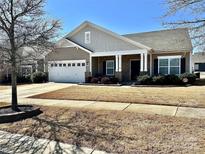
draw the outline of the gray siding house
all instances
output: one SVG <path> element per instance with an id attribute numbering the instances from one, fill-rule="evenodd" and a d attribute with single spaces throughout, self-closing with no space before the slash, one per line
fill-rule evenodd
<path id="1" fill-rule="evenodd" d="M 58 41 L 56 44 L 55 50 L 47 55 L 45 59 L 47 63 L 47 70 L 49 74 L 49 80 L 55 82 L 85 82 L 85 78 L 89 76 L 115 76 L 121 81 L 129 81 L 136 80 L 137 76 L 139 76 L 140 72 L 146 72 L 151 75 L 166 74 L 179 74 L 187 72 L 191 72 L 191 64 L 192 44 L 188 33 L 188 29 L 184 28 L 179 29 L 165 30 L 151 32 L 127 34 L 125 35 L 120 35 L 90 22 L 86 21 L 79 26 L 67 35 Z"/>
<path id="2" fill-rule="evenodd" d="M 43 72 L 45 71 L 45 59 L 44 61 L 45 56 L 47 53 L 44 54 L 39 52 L 39 54 L 37 54 L 32 50 L 29 48 L 25 48 L 19 51 L 19 55 L 21 55 L 22 60 L 18 60 L 17 66 L 17 70 L 18 76 L 25 76 L 30 75 L 34 72 L 40 71 Z M 0 59 L 0 83 L 5 82 L 7 82 L 11 80 L 11 66 L 4 60 L 6 59 Z"/>

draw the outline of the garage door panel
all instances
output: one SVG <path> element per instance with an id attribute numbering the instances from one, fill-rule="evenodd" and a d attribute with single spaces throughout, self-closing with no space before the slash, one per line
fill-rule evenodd
<path id="1" fill-rule="evenodd" d="M 74 61 L 66 61 L 50 62 L 51 63 L 49 69 L 49 81 L 54 82 L 85 82 L 85 78 L 86 66 L 85 67 L 86 61 L 84 60 L 76 60 Z M 57 64 L 57 67 L 51 67 L 52 62 Z M 60 67 L 60 63 L 61 64 L 64 64 L 64 65 L 61 65 L 63 67 Z M 75 63 L 75 66 L 72 66 L 73 63 Z M 79 63 L 80 63 L 80 66 L 76 65 Z M 82 64 L 82 63 L 84 63 L 83 67 Z M 71 65 L 71 66 L 69 65 L 70 63 Z M 63 66 L 65 65 L 66 64 L 66 66 Z"/>

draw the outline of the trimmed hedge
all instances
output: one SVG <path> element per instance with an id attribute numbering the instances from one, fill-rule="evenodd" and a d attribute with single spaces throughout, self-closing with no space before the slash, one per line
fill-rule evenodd
<path id="1" fill-rule="evenodd" d="M 42 72 L 36 72 L 31 75 L 31 79 L 33 83 L 43 83 L 48 81 L 48 75 L 46 73 Z"/>
<path id="2" fill-rule="evenodd" d="M 87 81 L 87 83 L 93 83 L 98 84 L 96 83 L 101 84 L 117 84 L 119 82 L 118 78 L 105 76 L 104 77 L 98 76 L 100 77 L 89 77 Z"/>
<path id="3" fill-rule="evenodd" d="M 142 75 L 138 77 L 137 80 L 140 84 L 143 84 L 148 85 L 153 83 L 152 77 L 148 75 Z"/>
<path id="4" fill-rule="evenodd" d="M 155 76 L 152 77 L 148 75 L 142 75 L 137 78 L 137 80 L 139 84 L 148 85 L 152 84 L 155 85 L 178 85 L 193 84 L 196 80 L 196 76 L 195 74 L 185 73 L 178 76 L 176 75 L 169 75 L 161 76 L 163 75 Z"/>
<path id="5" fill-rule="evenodd" d="M 31 75 L 27 75 L 25 76 L 17 76 L 17 83 L 31 83 L 32 82 L 31 77 Z"/>
<path id="6" fill-rule="evenodd" d="M 101 83 L 104 84 L 110 84 L 111 82 L 110 78 L 108 77 L 102 77 L 101 79 Z"/>
<path id="7" fill-rule="evenodd" d="M 153 76 L 152 79 L 153 84 L 158 85 L 163 85 L 164 83 L 165 77 L 160 75 L 158 76 Z"/>
<path id="8" fill-rule="evenodd" d="M 93 77 L 90 82 L 93 83 L 98 83 L 99 81 L 100 80 L 96 77 Z"/>
<path id="9" fill-rule="evenodd" d="M 189 84 L 193 84 L 196 80 L 197 76 L 194 74 L 189 73 L 185 73 L 180 75 L 180 80 L 184 82 L 185 83 Z"/>

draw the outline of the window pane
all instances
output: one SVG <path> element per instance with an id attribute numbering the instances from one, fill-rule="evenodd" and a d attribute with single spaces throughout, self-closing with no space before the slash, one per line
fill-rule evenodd
<path id="1" fill-rule="evenodd" d="M 107 69 L 107 75 L 114 75 L 114 69 Z"/>
<path id="2" fill-rule="evenodd" d="M 159 74 L 163 74 L 164 75 L 168 74 L 168 67 L 160 67 L 159 70 Z"/>
<path id="3" fill-rule="evenodd" d="M 72 66 L 71 65 L 71 63 L 68 63 L 68 67 Z"/>
<path id="4" fill-rule="evenodd" d="M 195 64 L 194 67 L 195 70 L 199 70 L 199 64 Z"/>
<path id="5" fill-rule="evenodd" d="M 112 67 L 111 68 L 114 67 L 114 62 L 112 61 L 107 61 L 107 67 L 110 67 L 108 68 Z"/>
<path id="6" fill-rule="evenodd" d="M 82 66 L 85 66 L 85 63 L 82 63 Z"/>
<path id="7" fill-rule="evenodd" d="M 77 63 L 77 66 L 80 66 L 80 63 Z"/>
<path id="8" fill-rule="evenodd" d="M 179 66 L 179 58 L 174 58 L 176 59 L 170 59 L 170 66 Z"/>
<path id="9" fill-rule="evenodd" d="M 85 43 L 88 44 L 90 43 L 90 32 L 85 32 Z"/>
<path id="10" fill-rule="evenodd" d="M 179 67 L 170 67 L 170 74 L 175 74 L 175 75 L 179 74 Z"/>
<path id="11" fill-rule="evenodd" d="M 168 59 L 159 59 L 159 66 L 168 66 Z"/>

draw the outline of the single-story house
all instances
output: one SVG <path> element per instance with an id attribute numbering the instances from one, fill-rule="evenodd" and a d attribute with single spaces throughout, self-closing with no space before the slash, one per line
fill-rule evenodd
<path id="1" fill-rule="evenodd" d="M 86 77 L 93 76 L 115 76 L 121 81 L 129 81 L 136 80 L 137 76 L 139 76 L 140 72 L 146 72 L 151 75 L 166 74 L 179 74 L 192 71 L 191 66 L 192 45 L 188 30 L 189 29 L 183 28 L 140 33 L 136 33 L 123 35 L 120 35 L 90 22 L 86 21 L 83 23 L 57 42 L 56 46 L 54 51 L 49 53 L 45 58 L 48 64 L 49 81 L 58 82 L 85 82 Z"/>
<path id="2" fill-rule="evenodd" d="M 195 72 L 205 72 L 205 52 L 197 52 L 193 54 L 192 57 L 192 65 Z"/>
<path id="3" fill-rule="evenodd" d="M 194 72 L 199 72 L 200 74 L 200 78 L 205 78 L 205 52 L 195 52 L 192 56 L 192 67 Z"/>
<path id="4" fill-rule="evenodd" d="M 45 56 L 47 53 L 38 52 L 38 53 L 33 50 L 33 49 L 26 47 L 28 48 L 24 48 L 20 50 L 19 49 L 19 54 L 22 59 L 23 60 L 18 60 L 17 67 L 18 76 L 25 76 L 30 75 L 34 72 L 38 71 L 45 72 L 45 59 L 44 61 Z M 3 59 L 0 59 L 0 83 L 3 82 L 7 82 L 11 80 L 11 68 L 10 64 L 7 63 L 5 59 L 1 58 Z"/>

